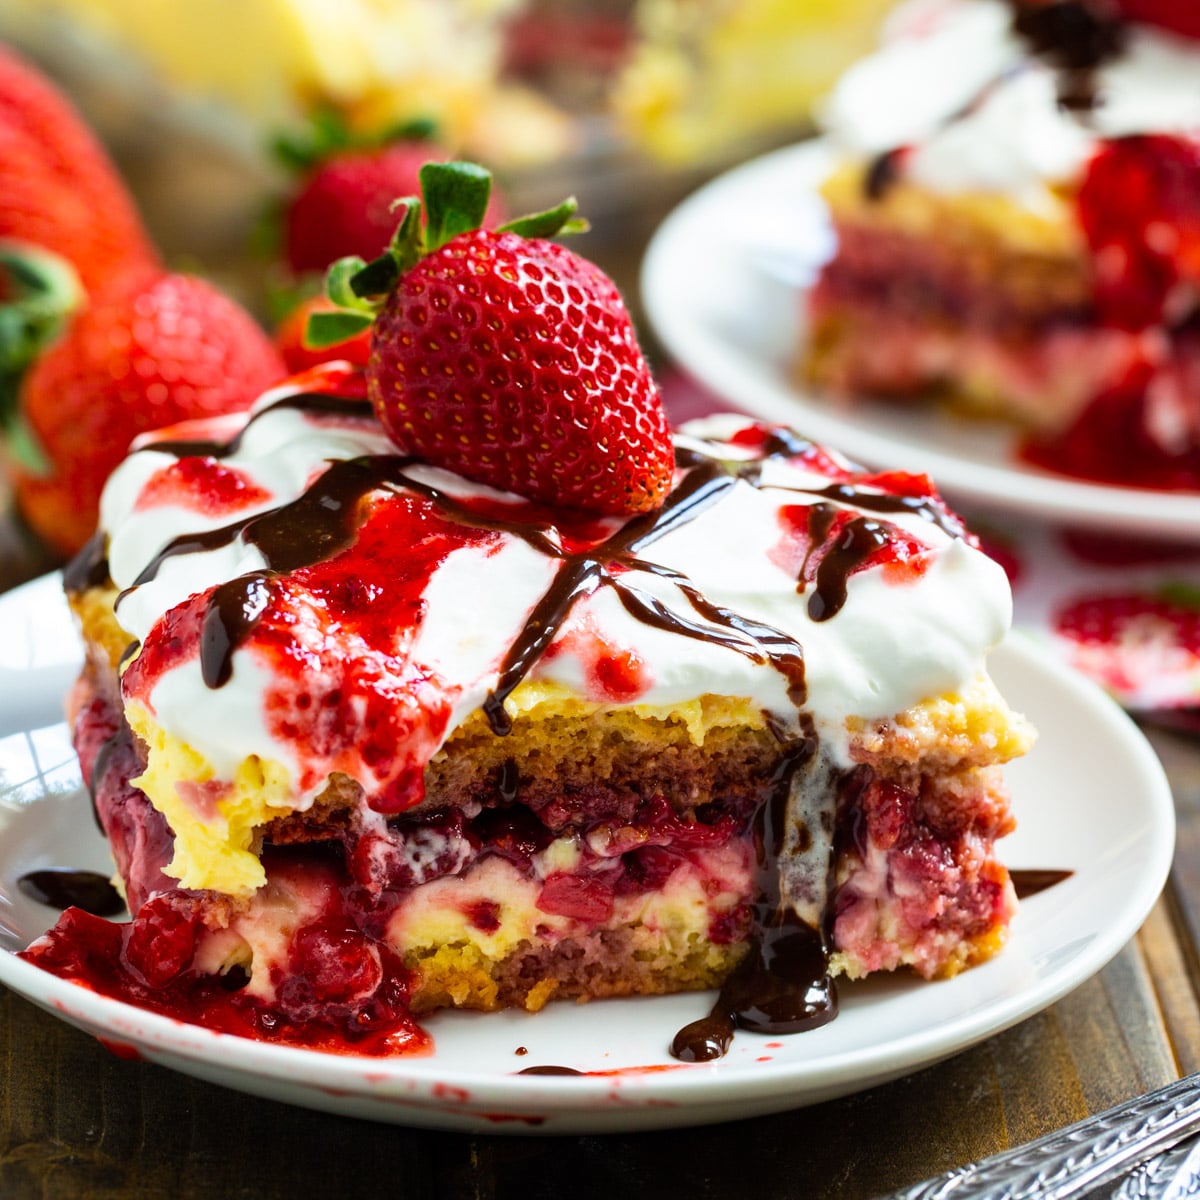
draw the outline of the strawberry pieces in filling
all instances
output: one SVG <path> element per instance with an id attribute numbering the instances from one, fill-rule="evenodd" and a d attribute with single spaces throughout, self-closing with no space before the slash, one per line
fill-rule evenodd
<path id="1" fill-rule="evenodd" d="M 959 947 L 969 955 L 972 938 L 987 938 L 1004 927 L 1016 904 L 1006 873 L 987 851 L 993 839 L 1011 830 L 1013 823 L 1006 805 L 982 793 L 966 808 L 960 797 L 941 799 L 922 785 L 919 793 L 878 777 L 865 767 L 849 775 L 844 785 L 837 838 L 845 856 L 842 879 L 833 903 L 833 941 L 865 971 L 887 970 L 899 965 L 901 945 L 913 953 L 913 969 L 929 977 L 959 969 L 967 962 L 948 954 L 948 948 Z"/>

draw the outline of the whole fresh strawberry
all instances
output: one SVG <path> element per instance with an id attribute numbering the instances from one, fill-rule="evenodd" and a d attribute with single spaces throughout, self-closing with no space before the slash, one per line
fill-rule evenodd
<path id="1" fill-rule="evenodd" d="M 129 194 L 96 138 L 53 84 L 8 49 L 0 45 L 0 237 L 20 239 L 49 249 L 71 260 L 89 293 L 97 292 L 120 277 L 126 269 L 143 267 L 157 261 Z"/>
<path id="2" fill-rule="evenodd" d="M 96 526 L 101 488 L 138 434 L 183 420 L 242 409 L 287 372 L 272 345 L 248 314 L 205 281 L 193 277 L 148 270 L 79 312 L 58 341 L 39 357 L 23 380 L 19 393 L 19 422 L 25 440 L 39 451 L 42 461 L 20 463 L 15 480 L 18 503 L 29 524 L 54 550 L 68 555 L 82 546 Z"/>
<path id="3" fill-rule="evenodd" d="M 417 121 L 373 134 L 351 131 L 338 114 L 323 109 L 315 115 L 311 128 L 301 137 L 279 140 L 275 151 L 289 168 L 302 172 L 299 185 L 285 205 L 283 236 L 284 257 L 293 273 L 323 272 L 332 262 L 346 255 L 372 259 L 384 252 L 395 229 L 397 218 L 391 207 L 396 198 L 419 192 L 421 167 L 430 160 L 450 158 L 449 152 L 434 139 L 432 123 Z M 498 209 L 489 215 L 498 220 Z"/>
<path id="4" fill-rule="evenodd" d="M 403 200 L 404 214 L 387 253 L 369 264 L 344 259 L 330 271 L 330 297 L 358 311 L 314 316 L 311 340 L 340 338 L 374 321 L 368 370 L 368 390 L 384 429 L 401 450 L 480 482 L 538 501 L 606 514 L 640 513 L 661 506 L 673 480 L 674 455 L 661 399 L 616 286 L 598 267 L 546 238 L 579 228 L 573 201 L 493 230 L 479 228 L 489 196 L 490 174 L 471 163 L 427 164 L 421 171 L 424 204 L 414 196 Z"/>
<path id="5" fill-rule="evenodd" d="M 1123 592 L 1081 597 L 1054 614 L 1053 629 L 1071 662 L 1133 708 L 1151 708 L 1193 704 L 1200 689 L 1200 590 L 1183 584 L 1164 587 L 1155 592 Z"/>
<path id="6" fill-rule="evenodd" d="M 1154 25 L 1182 36 L 1200 39 L 1200 6 L 1193 0 L 1115 0 L 1115 8 L 1128 19 Z"/>

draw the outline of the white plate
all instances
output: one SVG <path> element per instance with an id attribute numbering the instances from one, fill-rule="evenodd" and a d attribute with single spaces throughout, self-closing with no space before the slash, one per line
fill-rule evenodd
<path id="1" fill-rule="evenodd" d="M 1012 430 L 993 423 L 956 417 L 931 407 L 858 399 L 834 402 L 799 383 L 795 369 L 803 334 L 803 292 L 834 247 L 834 237 L 817 187 L 833 161 L 828 145 L 818 140 L 767 155 L 717 178 L 684 201 L 654 233 L 643 264 L 642 289 L 646 311 L 665 348 L 682 367 L 731 404 L 773 421 L 787 423 L 867 464 L 929 472 L 952 499 L 1074 523 L 1141 531 L 1165 537 L 1200 539 L 1200 495 L 1102 486 L 1055 476 L 1019 462 Z"/>
<path id="2" fill-rule="evenodd" d="M 679 1065 L 666 1048 L 678 1028 L 708 1011 L 711 995 L 552 1005 L 540 1014 L 444 1014 L 427 1021 L 436 1046 L 429 1058 L 363 1059 L 258 1043 L 191 1026 L 111 1000 L 28 965 L 13 954 L 53 923 L 57 914 L 21 895 L 16 882 L 26 871 L 53 865 L 109 870 L 106 848 L 94 828 L 59 708 L 81 653 L 55 578 L 47 577 L 0 598 L 0 888 L 0 982 L 116 1048 L 238 1090 L 326 1110 L 412 1125 L 497 1132 L 589 1133 L 700 1124 L 799 1107 L 878 1084 L 961 1050 L 1054 1002 L 1104 965 L 1138 929 L 1163 885 L 1172 855 L 1174 824 L 1171 794 L 1157 758 L 1136 728 L 1104 694 L 1014 639 L 993 658 L 998 683 L 1040 727 L 1040 743 L 1010 771 L 1020 829 L 1005 844 L 1005 859 L 1012 866 L 1071 869 L 1072 878 L 1026 900 L 1002 955 L 949 981 L 929 983 L 902 976 L 841 987 L 842 1013 L 831 1025 L 786 1039 L 739 1033 L 728 1057 L 714 1064 Z M 598 1073 L 579 1077 L 518 1076 L 514 1072 L 532 1065 L 558 1065 Z"/>

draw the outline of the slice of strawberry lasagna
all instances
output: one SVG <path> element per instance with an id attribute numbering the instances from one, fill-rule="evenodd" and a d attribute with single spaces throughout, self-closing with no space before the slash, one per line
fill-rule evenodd
<path id="1" fill-rule="evenodd" d="M 139 446 L 108 483 L 100 535 L 66 578 L 89 652 L 72 704 L 77 747 L 134 919 L 121 927 L 73 911 L 27 954 L 34 962 L 139 1003 L 256 1036 L 389 1051 L 421 1042 L 411 1015 L 449 1006 L 487 1008 L 725 986 L 736 1024 L 778 1031 L 818 1023 L 833 1014 L 832 979 L 909 966 L 925 977 L 947 976 L 997 951 L 1014 909 L 1013 887 L 992 846 L 1012 825 L 1000 764 L 1025 750 L 1030 732 L 997 695 L 983 662 L 1010 620 L 1007 582 L 921 476 L 866 473 L 791 433 L 728 417 L 690 428 L 677 438 L 674 489 L 661 509 L 635 517 L 590 517 L 533 503 L 399 454 L 375 421 L 359 375 L 334 366 L 265 395 L 251 415 L 165 431 Z"/>

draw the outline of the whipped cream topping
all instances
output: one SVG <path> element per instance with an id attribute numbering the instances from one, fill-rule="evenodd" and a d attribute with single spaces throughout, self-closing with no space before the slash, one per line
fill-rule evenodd
<path id="1" fill-rule="evenodd" d="M 127 698 L 146 704 L 160 726 L 208 760 L 220 778 L 229 778 L 252 755 L 284 764 L 300 796 L 315 796 L 330 770 L 346 771 L 371 790 L 388 786 L 403 766 L 420 768 L 448 735 L 495 692 L 511 650 L 584 534 L 595 543 L 621 534 L 620 519 L 556 522 L 545 510 L 428 465 L 400 460 L 372 418 L 349 402 L 344 412 L 287 405 L 288 388 L 264 395 L 240 439 L 218 457 L 185 457 L 149 444 L 133 453 L 111 478 L 101 506 L 112 580 L 123 590 L 116 616 L 142 649 L 122 679 Z M 752 421 L 731 417 L 690 425 L 679 437 L 678 489 L 686 485 L 689 462 L 733 464 L 712 498 L 635 544 L 605 578 L 587 578 L 524 678 L 560 686 L 597 703 L 669 706 L 707 694 L 747 698 L 791 730 L 799 724 L 794 684 L 762 646 L 799 643 L 808 697 L 802 702 L 833 761 L 848 763 L 847 718 L 882 719 L 973 681 L 1010 622 L 1010 594 L 1003 570 L 918 503 L 893 513 L 886 482 L 855 474 L 834 455 L 766 456 Z M 244 524 L 310 494 L 338 462 L 397 462 L 395 481 L 366 491 L 356 544 L 326 566 L 279 573 Z M 847 570 L 838 611 L 814 620 L 815 584 L 797 585 L 818 547 L 809 543 L 815 505 L 839 528 L 852 518 L 889 529 L 903 549 Z M 213 636 L 210 592 L 244 576 L 285 593 L 279 613 L 228 648 L 229 675 L 216 688 L 205 674 L 201 642 Z M 385 562 L 388 529 L 404 531 L 425 521 L 411 545 L 427 558 L 426 573 L 406 582 L 405 620 L 354 628 L 337 607 L 351 588 L 366 622 L 410 557 Z M 406 764 L 381 766 L 359 721 L 380 696 L 391 712 L 403 710 L 414 749 Z M 314 735 L 319 705 L 329 700 L 329 672 L 336 676 L 340 728 Z M 155 438 L 230 437 L 227 421 L 166 431 Z M 621 687 L 597 664 L 621 667 Z M 174 472 L 186 477 L 177 489 L 164 485 Z M 478 510 L 483 528 L 470 528 L 469 515 Z"/>
<path id="2" fill-rule="evenodd" d="M 912 0 L 894 13 L 885 28 L 883 46 L 845 73 L 824 107 L 823 121 L 831 137 L 850 155 L 868 157 L 901 147 L 913 147 L 905 163 L 906 174 L 921 186 L 943 194 L 983 191 L 1015 195 L 1037 205 L 1052 187 L 1075 179 L 1100 139 L 1152 132 L 1200 135 L 1200 43 L 1130 22 L 1122 51 L 1087 74 L 1095 103 L 1082 111 L 1071 111 L 1059 104 L 1058 70 L 1032 53 L 1029 43 L 1013 30 L 1013 7 L 1004 0 Z"/>

